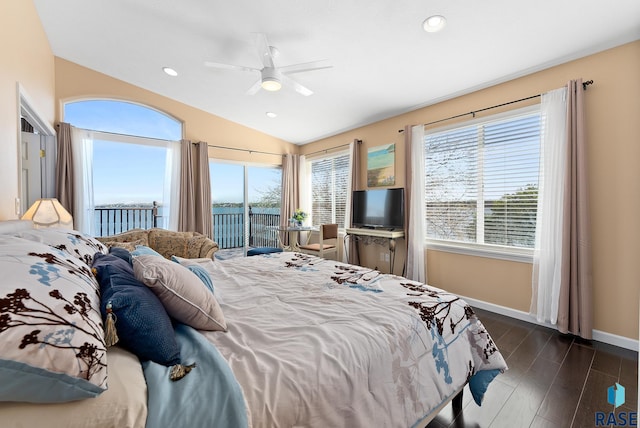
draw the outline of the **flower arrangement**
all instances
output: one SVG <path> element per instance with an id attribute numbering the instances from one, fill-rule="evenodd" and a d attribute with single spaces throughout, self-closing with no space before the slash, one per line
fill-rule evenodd
<path id="1" fill-rule="evenodd" d="M 306 213 L 299 208 L 295 210 L 293 214 L 292 219 L 300 223 L 306 219 L 307 215 L 307 213 Z"/>

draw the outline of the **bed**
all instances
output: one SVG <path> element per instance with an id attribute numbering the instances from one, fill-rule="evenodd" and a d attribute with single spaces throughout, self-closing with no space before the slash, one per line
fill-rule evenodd
<path id="1" fill-rule="evenodd" d="M 0 223 L 0 268 L 13 273 L 0 280 L 0 339 L 4 344 L 17 339 L 16 352 L 0 351 L 0 385 L 12 384 L 0 387 L 0 418 L 5 426 L 30 426 L 46 419 L 59 427 L 151 427 L 174 426 L 256 427 L 422 427 L 467 386 L 479 406 L 492 380 L 508 368 L 486 329 L 463 300 L 445 291 L 374 270 L 292 252 L 277 253 L 222 261 L 174 258 L 173 262 L 143 250 L 130 259 L 135 274 L 145 269 L 144 279 L 164 268 L 165 279 L 180 283 L 171 296 L 185 292 L 183 285 L 188 283 L 190 295 L 185 295 L 195 313 L 175 312 L 175 301 L 161 300 L 171 320 L 168 328 L 156 316 L 134 333 L 171 335 L 178 347 L 179 363 L 140 358 L 135 344 L 126 344 L 126 313 L 105 312 L 105 277 L 117 264 L 109 249 L 96 240 L 75 231 L 32 230 L 25 222 Z M 18 290 L 38 290 L 49 280 L 47 299 L 65 287 L 79 287 L 72 298 L 57 298 L 67 315 L 45 340 L 43 333 L 33 334 L 33 327 L 17 336 L 14 331 L 25 326 L 25 309 L 16 309 Z M 69 359 L 69 350 L 59 344 L 71 343 L 82 334 L 85 345 L 70 352 L 84 357 L 79 363 L 56 365 Z M 123 336 L 117 344 L 109 347 L 104 332 L 109 323 Z M 179 380 L 170 380 L 176 367 L 185 368 Z M 94 327 L 80 332 L 81 320 Z M 153 283 L 144 283 L 161 298 Z M 63 350 L 68 356 L 56 357 Z"/>

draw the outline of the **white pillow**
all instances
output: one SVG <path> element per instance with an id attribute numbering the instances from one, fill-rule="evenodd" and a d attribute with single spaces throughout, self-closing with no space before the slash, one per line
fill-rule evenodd
<path id="1" fill-rule="evenodd" d="M 172 255 L 171 259 L 176 262 L 184 266 L 197 265 L 202 266 L 207 272 L 212 273 L 214 270 L 214 261 L 210 258 L 185 258 Z"/>
<path id="2" fill-rule="evenodd" d="M 159 298 L 170 316 L 183 323 L 200 330 L 226 331 L 227 327 L 222 311 L 214 295 L 204 287 L 200 279 L 185 267 L 179 264 L 163 258 L 151 255 L 141 255 L 133 258 L 133 264 L 135 277 L 151 289 Z"/>
<path id="3" fill-rule="evenodd" d="M 0 401 L 46 403 L 71 401 L 98 396 L 107 388 L 107 360 L 99 296 L 99 286 L 89 267 L 82 261 L 63 249 L 22 238 L 0 235 Z"/>
<path id="4" fill-rule="evenodd" d="M 101 242 L 90 236 L 78 231 L 65 229 L 51 228 L 44 228 L 42 229 L 36 229 L 28 230 L 12 233 L 12 235 L 36 242 L 40 242 L 65 252 L 81 260 L 89 266 L 91 265 L 95 252 L 108 253 L 108 247 Z"/>

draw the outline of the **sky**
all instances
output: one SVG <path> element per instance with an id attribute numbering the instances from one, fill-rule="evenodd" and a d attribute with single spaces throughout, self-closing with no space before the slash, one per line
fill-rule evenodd
<path id="1" fill-rule="evenodd" d="M 96 205 L 116 203 L 126 203 L 162 201 L 166 155 L 164 148 L 100 140 L 94 140 L 94 201 Z M 158 111 L 133 103 L 109 100 L 94 100 L 87 102 L 66 103 L 64 121 L 78 128 L 128 135 L 135 135 L 174 141 L 180 140 L 182 135 L 180 122 Z M 211 164 L 212 202 L 243 202 L 244 166 L 237 163 L 218 163 Z M 271 187 L 280 185 L 280 170 L 272 167 L 247 166 L 249 202 L 259 200 L 262 193 Z"/>

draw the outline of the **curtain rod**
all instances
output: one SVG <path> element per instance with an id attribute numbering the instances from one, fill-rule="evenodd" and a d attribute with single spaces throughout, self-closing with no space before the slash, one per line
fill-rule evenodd
<path id="1" fill-rule="evenodd" d="M 238 151 L 242 151 L 251 153 L 255 153 L 268 155 L 279 156 L 283 156 L 286 154 L 280 153 L 275 153 L 248 149 L 231 147 L 208 144 L 207 145 L 208 147 Z"/>
<path id="2" fill-rule="evenodd" d="M 331 150 L 334 150 L 340 148 L 349 146 L 352 143 L 346 143 L 348 144 L 344 144 L 325 149 L 324 149 L 309 153 L 306 153 L 305 156 L 313 155 L 315 154 L 322 153 L 326 153 Z M 361 144 L 362 140 L 357 139 L 353 141 L 357 142 L 355 143 Z"/>
<path id="3" fill-rule="evenodd" d="M 141 139 L 161 141 L 164 142 L 175 142 L 180 140 L 173 140 L 156 137 L 150 137 L 138 135 L 129 134 L 121 133 L 106 131 L 83 128 L 80 128 L 70 124 L 70 126 L 76 129 L 90 132 L 94 133 L 98 133 L 117 136 L 137 138 Z M 58 129 L 60 126 L 60 122 L 54 126 Z"/>
<path id="4" fill-rule="evenodd" d="M 509 105 L 540 97 L 543 94 L 538 94 L 519 99 L 488 107 L 456 115 L 446 118 L 438 120 L 423 124 L 423 126 L 426 126 L 458 118 L 469 115 L 475 116 L 476 113 L 481 112 L 492 109 Z M 584 91 L 588 86 L 594 83 L 594 80 L 589 80 L 582 83 Z M 404 128 L 397 131 L 400 133 L 404 132 Z"/>

